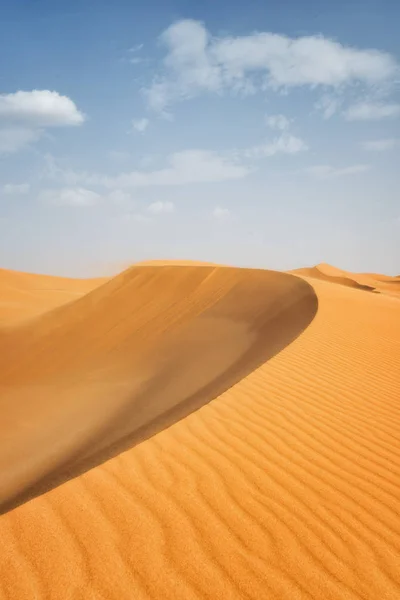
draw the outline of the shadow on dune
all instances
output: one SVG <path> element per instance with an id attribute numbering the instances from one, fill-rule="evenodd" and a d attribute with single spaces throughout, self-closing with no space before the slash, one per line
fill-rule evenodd
<path id="1" fill-rule="evenodd" d="M 147 279 L 119 275 L 108 289 L 111 293 L 93 291 L 89 303 L 79 302 L 79 327 L 51 329 L 47 321 L 41 335 L 28 332 L 27 363 L 34 375 L 26 376 L 23 391 L 16 381 L 15 369 L 8 380 L 9 407 L 15 406 L 15 435 L 8 448 L 2 448 L 7 456 L 0 464 L 5 466 L 6 483 L 1 499 L 1 512 L 6 512 L 31 499 L 46 492 L 129 449 L 180 420 L 217 397 L 281 351 L 298 337 L 317 314 L 318 300 L 313 288 L 303 279 L 287 274 L 254 270 L 202 267 L 161 267 L 150 269 L 141 267 Z M 90 360 L 84 375 L 86 355 L 77 352 L 89 339 L 84 330 L 86 303 L 89 316 L 111 315 L 114 307 L 118 321 L 111 330 L 109 321 L 104 334 L 115 341 L 101 353 L 97 349 L 88 353 L 88 360 L 96 355 L 96 370 Z M 60 381 L 64 381 L 67 372 L 72 382 L 60 397 L 57 375 L 61 368 L 57 362 L 54 372 L 49 372 L 48 363 L 70 336 L 78 356 L 80 368 L 74 375 L 74 355 L 65 355 Z M 137 302 L 151 312 L 133 328 L 130 320 L 133 300 L 127 304 L 126 314 L 122 314 L 121 298 L 133 292 Z M 31 402 L 37 403 L 31 411 L 37 420 L 28 439 L 18 420 L 19 416 Z M 165 286 L 175 289 L 164 300 L 158 296 L 154 309 L 150 304 L 158 289 L 161 297 Z M 73 311 L 71 305 L 57 313 L 57 320 Z M 38 381 L 42 386 L 36 400 L 32 400 Z M 19 369 L 24 368 L 23 352 Z M 181 287 L 188 278 L 190 282 L 187 287 Z M 130 287 L 132 279 L 136 281 L 134 289 Z M 54 410 L 54 398 L 59 400 Z M 35 363 L 35 355 L 42 358 Z M 116 330 L 122 333 L 117 339 Z M 158 328 L 154 335 L 155 322 Z"/>

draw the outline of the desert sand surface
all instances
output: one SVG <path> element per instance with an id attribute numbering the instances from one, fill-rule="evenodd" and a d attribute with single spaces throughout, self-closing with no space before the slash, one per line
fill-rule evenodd
<path id="1" fill-rule="evenodd" d="M 86 290 L 65 283 L 65 288 L 80 294 L 32 309 L 21 301 L 0 327 L 1 486 L 0 491 L 0 599 L 216 599 L 400 599 L 400 304 L 397 292 L 398 278 L 352 274 L 326 266 L 289 273 L 185 264 L 156 263 L 131 268 Z M 15 283 L 15 298 L 22 298 Z"/>

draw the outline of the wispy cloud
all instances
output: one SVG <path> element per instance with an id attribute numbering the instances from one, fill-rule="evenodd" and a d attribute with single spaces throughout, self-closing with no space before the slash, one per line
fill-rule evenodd
<path id="1" fill-rule="evenodd" d="M 144 187 L 169 186 L 179 186 L 200 183 L 213 183 L 244 178 L 254 171 L 255 167 L 250 162 L 259 159 L 271 157 L 277 154 L 293 155 L 308 149 L 307 144 L 301 139 L 285 132 L 274 139 L 248 148 L 222 153 L 212 151 L 196 149 L 190 149 L 170 154 L 166 159 L 166 167 L 154 170 L 150 170 L 147 163 L 141 168 L 111 176 L 96 173 L 80 172 L 61 167 L 52 155 L 45 155 L 45 167 L 42 174 L 42 179 L 50 179 L 58 183 L 73 187 L 79 185 L 102 187 L 118 190 L 123 190 Z"/>
<path id="2" fill-rule="evenodd" d="M 160 186 L 176 186 L 206 182 L 217 182 L 242 178 L 251 172 L 251 168 L 235 160 L 214 152 L 194 149 L 173 153 L 167 158 L 167 167 L 153 171 L 137 170 L 111 177 L 96 175 L 81 174 L 81 180 L 90 185 L 101 185 L 107 187 L 122 189 L 139 187 Z"/>
<path id="3" fill-rule="evenodd" d="M 272 129 L 283 131 L 289 129 L 291 121 L 285 116 L 281 114 L 275 115 L 267 115 L 265 119 L 266 125 Z"/>
<path id="4" fill-rule="evenodd" d="M 11 183 L 3 185 L 2 190 L 3 194 L 8 195 L 23 195 L 29 193 L 30 189 L 30 184 L 28 183 L 16 184 L 12 184 Z"/>
<path id="5" fill-rule="evenodd" d="M 400 116 L 400 104 L 392 103 L 370 103 L 366 102 L 364 103 L 359 103 L 349 107 L 344 113 L 345 118 L 350 121 L 377 120 Z"/>
<path id="6" fill-rule="evenodd" d="M 141 118 L 139 119 L 133 119 L 132 122 L 132 126 L 134 130 L 140 133 L 144 133 L 147 128 L 149 124 L 149 120 L 146 118 Z"/>
<path id="7" fill-rule="evenodd" d="M 317 179 L 327 179 L 353 175 L 363 173 L 369 170 L 369 165 L 363 164 L 358 164 L 345 167 L 335 167 L 331 165 L 318 165 L 307 167 L 303 172 Z"/>
<path id="8" fill-rule="evenodd" d="M 139 43 L 128 49 L 130 50 L 127 50 L 131 53 L 136 53 L 143 49 L 144 45 L 143 43 Z"/>
<path id="9" fill-rule="evenodd" d="M 324 94 L 315 104 L 316 109 L 322 112 L 324 119 L 330 119 L 339 109 L 342 103 L 342 99 L 339 97 L 334 95 Z"/>
<path id="10" fill-rule="evenodd" d="M 91 207 L 97 204 L 101 200 L 101 196 L 95 192 L 85 188 L 77 187 L 75 188 L 47 189 L 40 192 L 39 197 L 39 201 L 49 204 L 60 206 Z"/>
<path id="11" fill-rule="evenodd" d="M 279 154 L 296 154 L 308 150 L 308 146 L 301 138 L 285 133 L 271 141 L 268 141 L 262 144 L 251 147 L 244 151 L 244 157 L 251 159 L 258 159 L 270 157 Z"/>
<path id="12" fill-rule="evenodd" d="M 390 150 L 395 148 L 400 147 L 400 139 L 392 138 L 387 138 L 389 139 L 384 139 L 370 140 L 362 142 L 362 146 L 365 150 L 379 152 Z"/>

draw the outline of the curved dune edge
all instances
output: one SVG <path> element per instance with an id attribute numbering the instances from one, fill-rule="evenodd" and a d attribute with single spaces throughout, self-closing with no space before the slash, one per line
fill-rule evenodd
<path id="1" fill-rule="evenodd" d="M 2 477 L 0 500 L 4 511 L 79 474 L 162 430 L 216 397 L 280 351 L 297 337 L 314 318 L 317 308 L 317 300 L 313 288 L 303 280 L 283 273 L 230 268 L 165 266 L 132 268 L 75 301 L 59 307 L 27 323 L 0 331 L 0 409 L 5 418 L 0 458 Z"/>

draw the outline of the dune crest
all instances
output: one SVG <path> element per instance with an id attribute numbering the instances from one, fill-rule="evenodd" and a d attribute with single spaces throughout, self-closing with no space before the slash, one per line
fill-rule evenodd
<path id="1" fill-rule="evenodd" d="M 290 343 L 311 321 L 317 309 L 316 296 L 311 286 L 299 279 L 282 273 L 201 266 L 192 267 L 166 266 L 162 267 L 131 268 L 75 301 L 59 307 L 31 321 L 0 332 L 0 406 L 6 417 L 7 434 L 1 449 L 0 460 L 3 484 L 0 493 L 0 502 L 7 506 L 22 495 L 34 495 L 142 440 L 189 413 L 217 396 Z"/>

